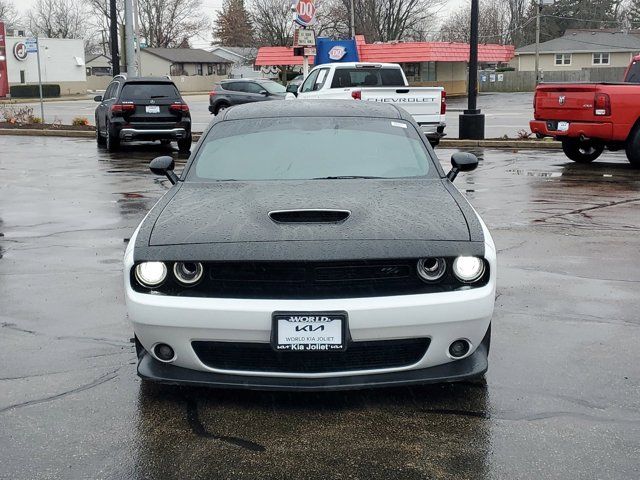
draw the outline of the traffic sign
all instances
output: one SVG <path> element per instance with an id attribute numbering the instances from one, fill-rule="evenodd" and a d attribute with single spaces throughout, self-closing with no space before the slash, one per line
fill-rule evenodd
<path id="1" fill-rule="evenodd" d="M 296 13 L 295 22 L 303 26 L 309 26 L 314 23 L 315 19 L 316 9 L 314 2 L 314 0 L 296 0 L 294 8 Z"/>
<path id="2" fill-rule="evenodd" d="M 25 43 L 27 53 L 37 53 L 38 49 L 38 43 L 36 38 L 27 38 L 24 43 Z"/>
<path id="3" fill-rule="evenodd" d="M 315 32 L 311 29 L 305 29 L 297 28 L 294 32 L 294 40 L 293 45 L 294 47 L 307 46 L 315 46 Z"/>

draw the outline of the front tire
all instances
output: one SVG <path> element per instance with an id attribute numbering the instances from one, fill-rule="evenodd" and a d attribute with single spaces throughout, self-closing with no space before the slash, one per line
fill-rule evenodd
<path id="1" fill-rule="evenodd" d="M 577 163 L 590 163 L 600 156 L 604 149 L 604 144 L 596 140 L 582 140 L 575 138 L 567 138 L 562 140 L 562 149 L 567 157 Z"/>
<path id="2" fill-rule="evenodd" d="M 189 153 L 191 148 L 192 142 L 192 136 L 190 133 L 187 138 L 178 140 L 177 142 L 180 153 Z"/>
<path id="3" fill-rule="evenodd" d="M 640 168 L 640 124 L 634 128 L 629 137 L 626 143 L 625 149 L 627 158 L 631 165 L 636 168 Z"/>

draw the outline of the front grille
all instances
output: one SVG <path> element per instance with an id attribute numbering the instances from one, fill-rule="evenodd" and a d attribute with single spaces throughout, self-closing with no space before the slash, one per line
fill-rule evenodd
<path id="1" fill-rule="evenodd" d="M 416 267 L 417 259 L 397 259 L 389 260 L 334 261 L 320 262 L 207 262 L 203 264 L 205 273 L 201 282 L 193 287 L 184 287 L 177 283 L 170 273 L 165 283 L 154 291 L 169 295 L 180 296 L 222 298 L 285 299 L 308 299 L 353 298 L 445 292 L 482 286 L 487 283 L 489 277 L 488 264 L 483 279 L 472 285 L 464 285 L 456 279 L 451 271 L 452 259 L 447 259 L 448 269 L 443 278 L 435 283 L 425 283 L 418 277 Z M 133 287 L 140 292 L 152 291 L 137 283 L 132 269 L 131 280 Z M 169 261 L 168 270 L 173 270 Z"/>
<path id="2" fill-rule="evenodd" d="M 316 373 L 350 371 L 408 366 L 417 363 L 425 354 L 430 342 L 429 338 L 354 342 L 350 343 L 346 351 L 341 352 L 313 351 L 274 351 L 268 343 L 241 343 L 194 341 L 192 346 L 199 359 L 210 368 L 238 371 L 248 371 L 294 373 Z"/>

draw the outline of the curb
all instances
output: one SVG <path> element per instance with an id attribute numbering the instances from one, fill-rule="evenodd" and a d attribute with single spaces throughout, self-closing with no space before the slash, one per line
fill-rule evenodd
<path id="1" fill-rule="evenodd" d="M 502 140 L 498 139 L 488 140 L 471 140 L 449 139 L 442 139 L 438 147 L 447 148 L 485 148 L 528 149 L 557 149 L 561 148 L 561 143 L 556 141 L 540 140 Z M 91 131 L 79 131 L 59 129 L 44 130 L 32 129 L 4 129 L 0 128 L 0 135 L 33 136 L 67 137 L 84 138 L 95 138 L 95 132 Z M 193 136 L 194 141 L 198 140 L 203 133 L 194 131 Z"/>

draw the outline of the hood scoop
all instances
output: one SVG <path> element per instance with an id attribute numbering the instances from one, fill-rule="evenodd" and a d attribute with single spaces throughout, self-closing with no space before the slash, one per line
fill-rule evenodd
<path id="1" fill-rule="evenodd" d="M 350 216 L 351 212 L 347 210 L 329 209 L 296 209 L 292 210 L 281 210 L 269 212 L 269 216 L 273 222 L 280 224 L 336 224 L 344 222 Z"/>

